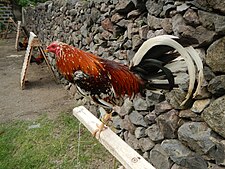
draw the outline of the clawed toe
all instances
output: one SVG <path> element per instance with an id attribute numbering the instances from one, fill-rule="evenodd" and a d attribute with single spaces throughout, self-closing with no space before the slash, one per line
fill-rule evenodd
<path id="1" fill-rule="evenodd" d="M 97 132 L 100 137 L 100 133 L 105 129 L 107 129 L 107 126 L 104 125 L 104 123 L 99 124 L 101 125 L 96 124 L 97 128 L 92 134 L 95 138 L 97 136 Z"/>

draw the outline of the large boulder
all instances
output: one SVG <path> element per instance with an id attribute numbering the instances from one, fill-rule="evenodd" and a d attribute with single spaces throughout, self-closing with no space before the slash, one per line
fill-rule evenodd
<path id="1" fill-rule="evenodd" d="M 225 42 L 225 37 L 219 39 L 212 44 L 210 46 L 207 50 L 206 58 L 206 62 L 210 68 L 211 68 L 213 72 L 221 72 L 225 73 Z"/>
<path id="2" fill-rule="evenodd" d="M 217 99 L 213 102 L 210 105 L 210 106 L 203 111 L 202 116 L 205 121 L 212 129 L 213 130 L 219 134 L 223 137 L 225 138 L 225 105 L 225 96 L 223 96 Z"/>

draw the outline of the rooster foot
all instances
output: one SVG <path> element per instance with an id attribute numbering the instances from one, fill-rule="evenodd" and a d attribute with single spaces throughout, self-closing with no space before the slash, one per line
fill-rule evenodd
<path id="1" fill-rule="evenodd" d="M 98 139 L 100 137 L 100 133 L 105 129 L 108 127 L 104 125 L 106 124 L 102 123 L 99 125 L 96 124 L 97 128 L 92 134 L 95 138 L 98 134 Z"/>
<path id="2" fill-rule="evenodd" d="M 105 114 L 103 118 L 102 119 L 102 123 L 100 125 L 96 125 L 97 127 L 97 128 L 92 134 L 95 138 L 97 134 L 97 132 L 99 137 L 100 137 L 100 133 L 105 129 L 108 127 L 106 126 L 111 119 L 112 115 L 112 113 L 108 114 Z"/>

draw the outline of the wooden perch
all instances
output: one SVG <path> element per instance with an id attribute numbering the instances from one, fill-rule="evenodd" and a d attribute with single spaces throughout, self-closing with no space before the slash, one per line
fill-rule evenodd
<path id="1" fill-rule="evenodd" d="M 100 136 L 96 136 L 96 137 L 101 144 L 127 169 L 156 169 L 149 163 L 140 155 L 126 143 L 109 128 L 106 129 L 100 133 Z M 101 122 L 90 112 L 84 107 L 80 106 L 73 109 L 73 114 L 92 134 L 97 128 L 96 124 L 101 124 Z"/>

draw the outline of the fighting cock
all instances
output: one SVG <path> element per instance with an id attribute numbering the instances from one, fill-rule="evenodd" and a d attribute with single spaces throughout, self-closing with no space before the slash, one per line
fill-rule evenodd
<path id="1" fill-rule="evenodd" d="M 141 93 L 146 89 L 165 89 L 170 90 L 177 86 L 172 72 L 165 65 L 178 57 L 177 52 L 186 61 L 189 77 L 189 85 L 186 98 L 182 104 L 183 104 L 192 96 L 196 96 L 200 91 L 203 79 L 203 64 L 198 54 L 193 47 L 184 48 L 179 42 L 178 44 L 179 38 L 171 35 L 162 35 L 150 39 L 144 42 L 131 61 L 129 66 L 110 60 L 105 59 L 79 49 L 61 42 L 53 42 L 47 47 L 47 51 L 54 53 L 56 56 L 56 65 L 60 73 L 70 82 L 76 84 L 77 89 L 81 94 L 92 97 L 93 101 L 106 108 L 113 110 L 114 106 L 119 105 L 124 98 L 128 97 L 132 99 L 136 94 Z M 97 127 L 99 128 L 94 134 L 98 131 L 101 132 L 111 117 L 111 113 L 108 113 L 104 116 L 102 125 Z M 193 95 L 193 91 L 196 80 L 196 68 L 197 66 L 198 82 L 197 89 Z M 157 77 L 164 77 L 166 80 L 153 80 Z"/>

